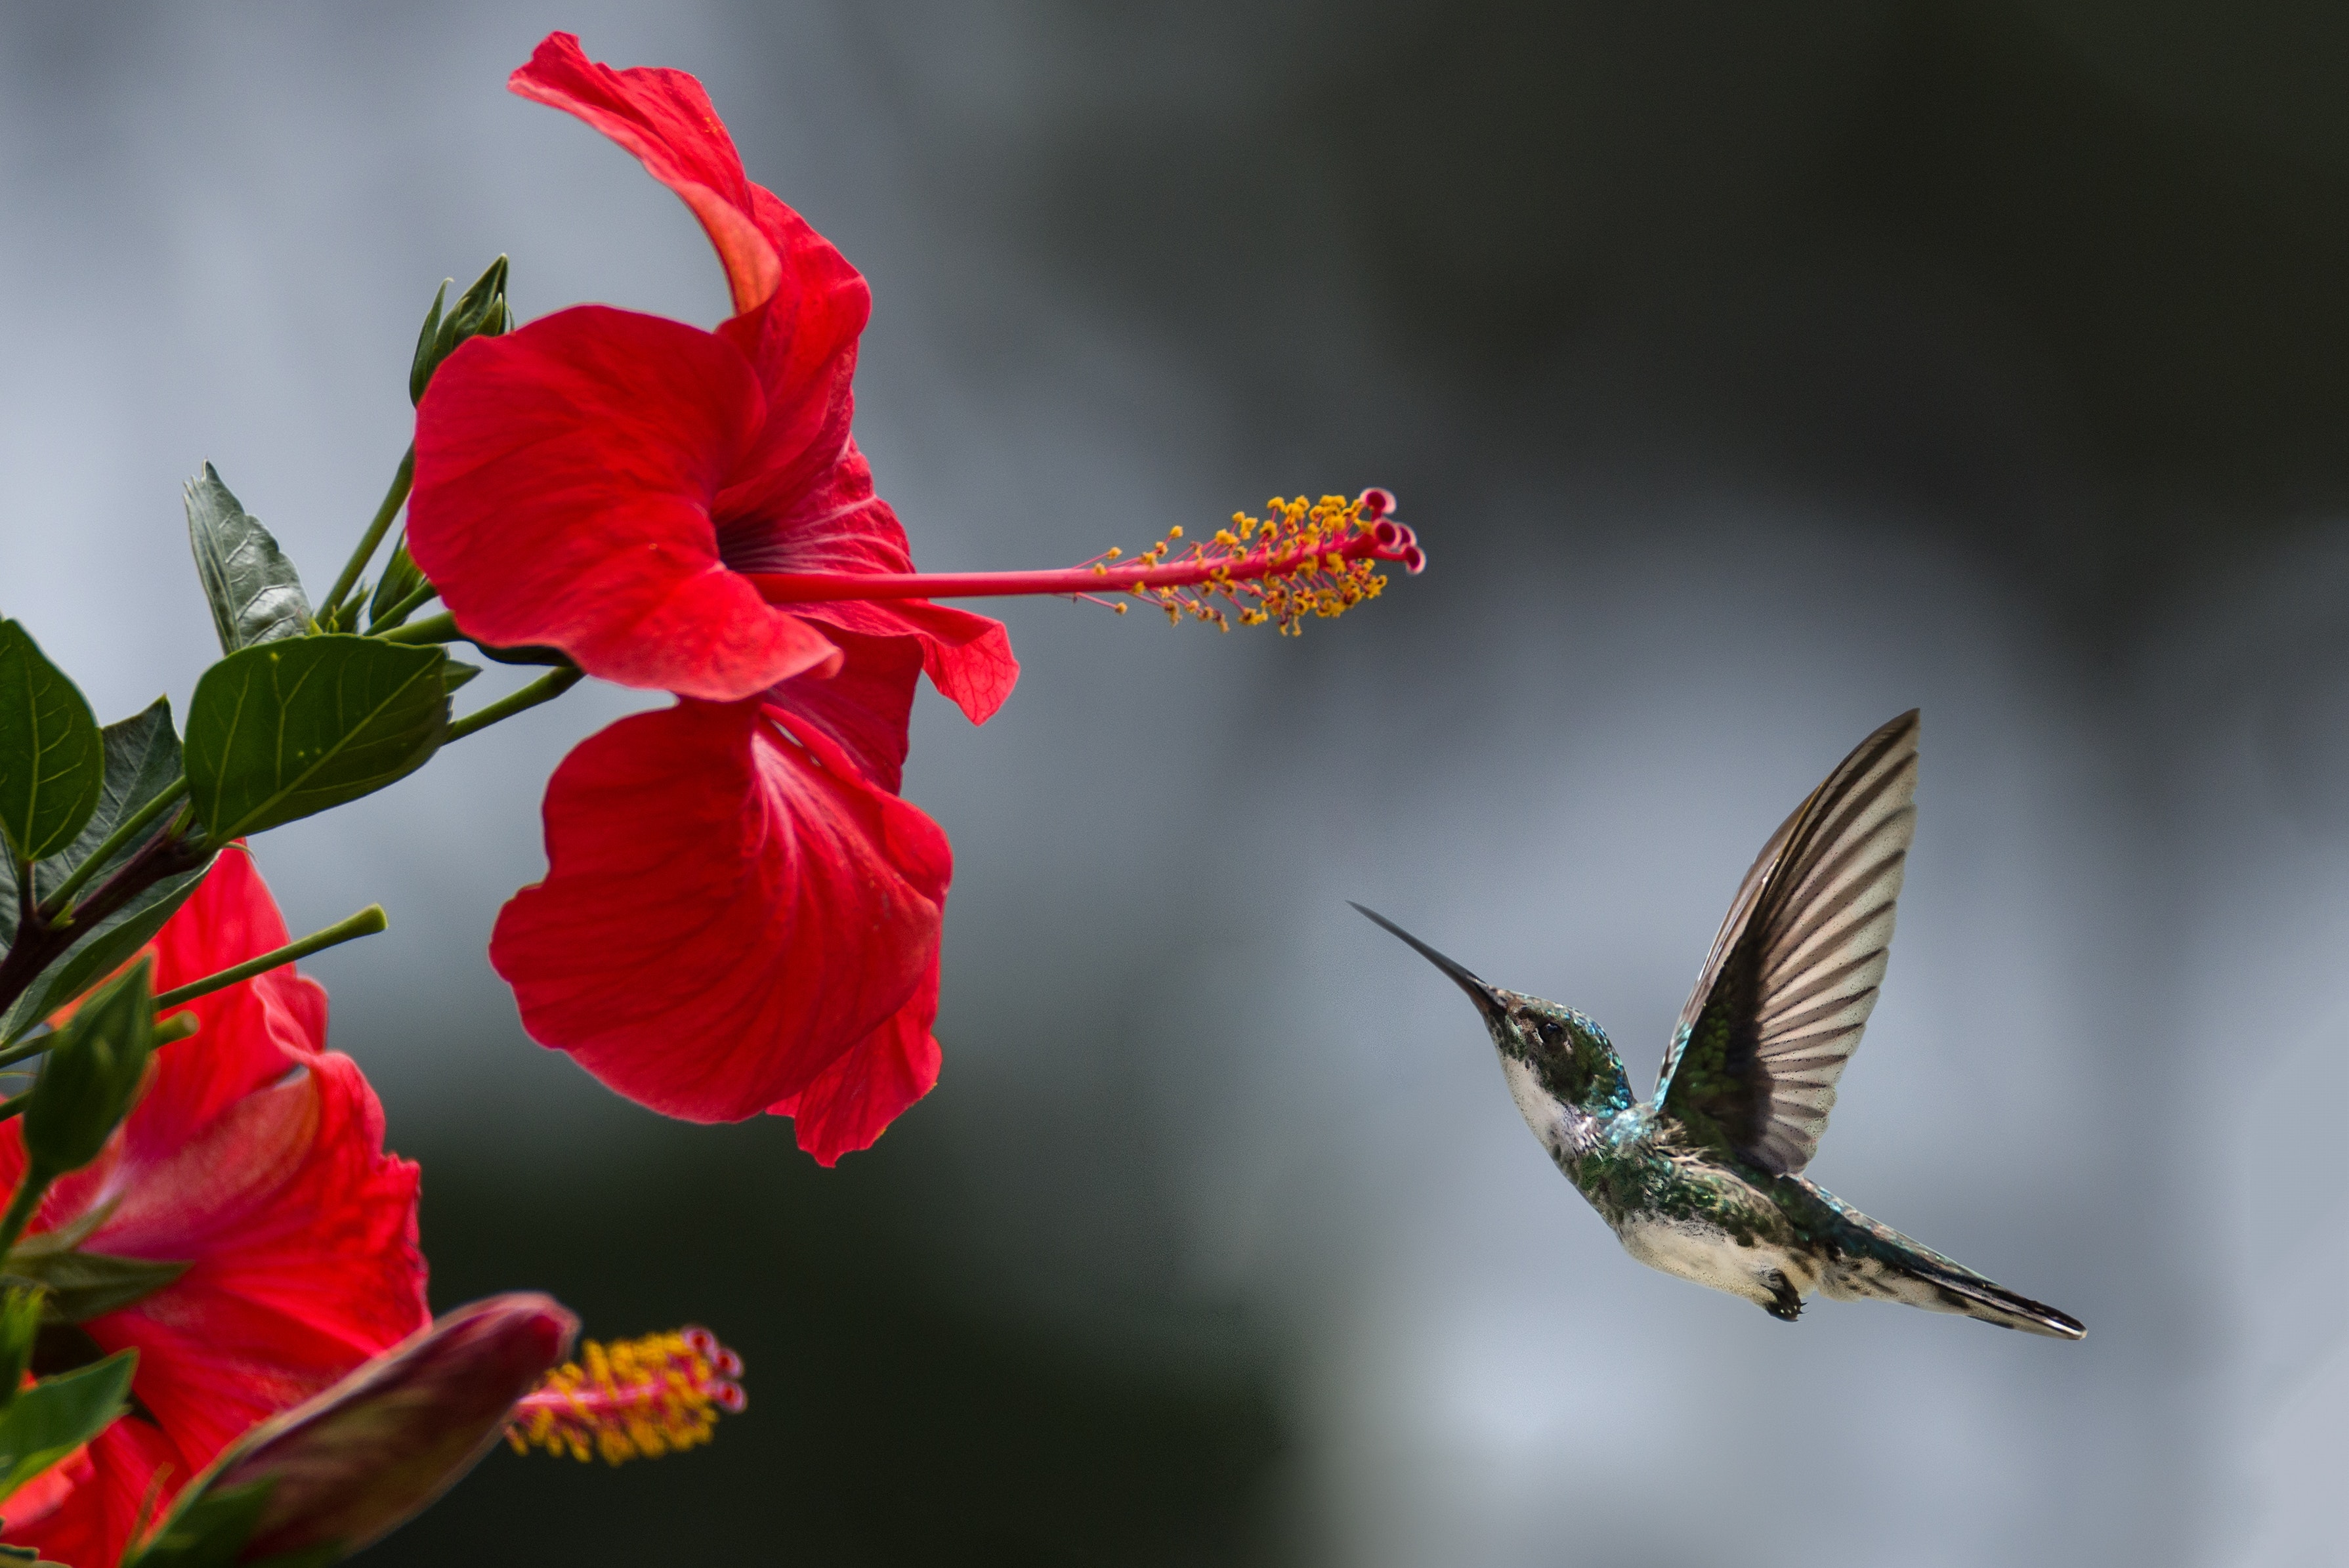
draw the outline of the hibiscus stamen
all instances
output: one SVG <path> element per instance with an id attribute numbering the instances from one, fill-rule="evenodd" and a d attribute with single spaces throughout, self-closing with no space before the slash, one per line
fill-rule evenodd
<path id="1" fill-rule="evenodd" d="M 1229 629 L 1235 610 L 1240 625 L 1275 624 L 1284 635 L 1296 633 L 1306 618 L 1330 618 L 1381 592 L 1387 582 L 1378 565 L 1393 562 L 1413 575 L 1423 569 L 1426 559 L 1412 530 L 1392 517 L 1393 495 L 1374 487 L 1350 503 L 1341 496 L 1272 498 L 1262 518 L 1240 512 L 1207 542 L 1183 545 L 1180 526 L 1130 561 L 1113 548 L 1074 568 L 1054 571 L 957 574 L 866 574 L 838 572 L 746 574 L 770 604 L 838 600 L 1051 595 L 1105 603 L 1102 593 L 1126 594 L 1152 604 L 1176 624 L 1187 617 Z"/>
<path id="2" fill-rule="evenodd" d="M 600 1457 L 611 1465 L 688 1449 L 709 1441 L 719 1412 L 739 1414 L 748 1403 L 739 1381 L 744 1364 L 706 1329 L 692 1327 L 606 1345 L 588 1340 L 578 1359 L 550 1371 L 538 1388 L 516 1404 L 505 1434 L 517 1453 L 534 1447 L 581 1460 Z"/>

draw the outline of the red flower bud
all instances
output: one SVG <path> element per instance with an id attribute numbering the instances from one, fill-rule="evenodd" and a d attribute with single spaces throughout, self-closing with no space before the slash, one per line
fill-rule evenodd
<path id="1" fill-rule="evenodd" d="M 348 1552 L 379 1538 L 429 1503 L 468 1470 L 501 1435 L 514 1405 L 566 1355 L 578 1326 L 575 1316 L 546 1295 L 517 1292 L 457 1308 L 399 1345 L 378 1355 L 315 1398 L 256 1428 L 222 1457 L 198 1492 L 215 1496 L 265 1480 L 271 1488 L 236 1561 L 256 1561 L 331 1543 Z"/>

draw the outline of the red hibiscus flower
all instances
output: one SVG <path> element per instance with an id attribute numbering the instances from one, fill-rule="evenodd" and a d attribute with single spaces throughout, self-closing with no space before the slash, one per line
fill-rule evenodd
<path id="1" fill-rule="evenodd" d="M 794 1116 L 800 1144 L 824 1164 L 868 1144 L 935 1081 L 937 929 L 951 860 L 937 826 L 896 796 L 917 675 L 983 722 L 1009 694 L 1018 670 L 999 623 L 928 602 L 938 596 L 1133 591 L 1169 612 L 1224 620 L 1216 596 L 1287 628 L 1377 592 L 1372 560 L 1420 561 L 1383 493 L 1287 511 L 1256 541 L 1253 522 L 1171 562 L 1164 544 L 1128 566 L 931 578 L 914 572 L 905 534 L 850 435 L 855 351 L 871 304 L 864 280 L 802 218 L 748 177 L 700 84 L 681 72 L 594 64 L 569 34 L 554 34 L 509 83 L 516 92 L 574 113 L 627 148 L 698 216 L 724 264 L 737 313 L 712 332 L 605 306 L 579 306 L 460 348 L 438 370 L 419 408 L 409 545 L 464 634 L 491 646 L 552 645 L 594 676 L 679 695 L 680 706 L 612 725 L 559 768 L 544 805 L 549 876 L 506 905 L 492 941 L 492 963 L 514 988 L 525 1027 L 629 1097 L 688 1120 L 731 1120 L 766 1110 Z"/>
<path id="2" fill-rule="evenodd" d="M 714 333 L 604 306 L 575 307 L 460 351 L 437 373 L 419 416 L 409 545 L 463 629 L 488 643 L 559 647 L 591 675 L 679 694 L 680 706 L 615 724 L 577 749 L 552 780 L 544 810 L 550 874 L 504 909 L 491 949 L 534 1038 L 567 1050 L 613 1088 L 667 1114 L 711 1122 L 773 1110 L 795 1116 L 800 1143 L 824 1164 L 868 1143 L 936 1080 L 936 941 L 952 858 L 936 825 L 897 797 L 914 683 L 923 671 L 976 722 L 1000 705 L 1018 672 L 1000 623 L 920 600 L 771 607 L 748 573 L 798 570 L 910 573 L 906 538 L 850 436 L 853 368 L 870 299 L 863 278 L 795 213 L 749 180 L 700 85 L 680 72 L 613 69 L 588 62 L 571 36 L 556 34 L 512 79 L 514 90 L 577 114 L 632 151 L 699 216 L 725 265 L 737 312 Z"/>
<path id="3" fill-rule="evenodd" d="M 102 1216 L 81 1246 L 89 1252 L 188 1264 L 177 1279 L 129 1305 L 43 1334 L 39 1360 L 50 1371 L 131 1346 L 139 1350 L 132 1408 L 77 1454 L 8 1500 L 5 1538 L 78 1568 L 112 1568 L 143 1509 L 159 1510 L 223 1448 L 256 1422 L 309 1397 L 427 1323 L 424 1263 L 416 1246 L 417 1167 L 384 1152 L 381 1108 L 353 1061 L 324 1050 L 326 995 L 315 982 L 285 967 L 188 1003 L 200 1032 L 160 1049 L 142 1096 L 98 1162 L 53 1186 L 30 1227 L 33 1234 Z M 186 983 L 285 944 L 286 926 L 242 848 L 226 851 L 198 891 L 161 929 L 153 947 L 158 990 Z M 0 1186 L 14 1187 L 25 1166 L 18 1123 L 0 1127 Z"/>

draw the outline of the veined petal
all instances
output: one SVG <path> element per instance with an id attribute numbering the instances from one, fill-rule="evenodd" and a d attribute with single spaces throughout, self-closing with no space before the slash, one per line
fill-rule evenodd
<path id="1" fill-rule="evenodd" d="M 751 188 L 734 144 L 697 78 L 682 71 L 653 67 L 615 68 L 586 59 L 575 35 L 555 31 L 540 43 L 530 61 L 509 77 L 510 91 L 572 113 L 633 152 L 654 177 L 679 195 L 702 223 L 725 266 L 737 313 L 761 306 L 775 293 L 783 274 L 781 254 L 753 217 Z"/>
<path id="2" fill-rule="evenodd" d="M 616 1091 L 661 1112 L 697 1122 L 740 1119 L 801 1091 L 837 1058 L 901 1011 L 934 962 L 952 858 L 944 834 L 919 810 L 870 784 L 828 733 L 799 716 L 753 704 L 687 703 L 623 720 L 581 742 L 551 779 L 544 809 L 549 876 L 510 899 L 492 935 L 492 962 L 514 989 L 526 1029 L 542 1043 L 567 1051 Z"/>
<path id="3" fill-rule="evenodd" d="M 764 400 L 740 355 L 714 336 L 661 318 L 600 306 L 575 306 L 500 337 L 471 339 L 439 369 L 419 412 L 409 547 L 467 634 L 498 646 L 553 645 L 604 680 L 720 701 L 746 697 L 802 671 L 837 665 L 834 648 L 796 615 L 772 608 L 719 559 L 709 504 L 763 420 Z"/>
<path id="4" fill-rule="evenodd" d="M 923 649 L 915 639 L 900 635 L 866 636 L 828 626 L 824 634 L 840 649 L 843 662 L 835 673 L 804 675 L 781 682 L 763 695 L 762 701 L 826 735 L 843 752 L 867 783 L 895 794 L 899 789 L 908 745 L 908 723 L 915 687 L 923 669 Z"/>
<path id="5" fill-rule="evenodd" d="M 577 116 L 636 156 L 650 174 L 676 192 L 702 222 L 727 274 L 736 316 L 727 331 L 752 364 L 775 409 L 770 436 L 776 447 L 801 452 L 835 415 L 839 431 L 844 435 L 854 345 L 870 313 L 870 291 L 856 270 L 791 206 L 747 179 L 739 153 L 699 82 L 687 73 L 663 68 L 616 68 L 587 59 L 574 35 L 554 32 L 540 44 L 531 61 L 509 78 L 512 91 Z"/>
<path id="6" fill-rule="evenodd" d="M 892 1018 L 831 1064 L 802 1091 L 770 1106 L 771 1113 L 792 1116 L 799 1147 L 825 1167 L 834 1166 L 843 1155 L 868 1147 L 895 1119 L 935 1086 L 941 1066 L 941 1051 L 931 1032 L 938 999 L 938 969 L 935 959 L 914 995 Z"/>
<path id="7" fill-rule="evenodd" d="M 833 601 L 807 607 L 811 618 L 823 620 L 835 643 L 850 633 L 908 639 L 920 649 L 921 666 L 941 694 L 956 703 L 974 724 L 986 722 L 1008 698 L 1016 684 L 1019 668 L 1004 625 L 993 618 L 920 600 Z"/>

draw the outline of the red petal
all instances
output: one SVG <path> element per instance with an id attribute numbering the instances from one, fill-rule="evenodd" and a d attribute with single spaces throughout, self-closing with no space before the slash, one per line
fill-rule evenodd
<path id="1" fill-rule="evenodd" d="M 753 214 L 751 191 L 738 152 L 703 88 L 694 77 L 674 69 L 641 67 L 619 70 L 586 59 L 574 35 L 556 31 L 543 40 L 527 64 L 512 74 L 508 86 L 513 92 L 574 114 L 634 153 L 652 175 L 681 197 L 700 220 L 725 265 L 737 313 L 753 309 L 774 294 L 783 273 L 777 245 L 761 231 Z"/>
<path id="2" fill-rule="evenodd" d="M 853 271 L 854 290 L 815 280 L 804 290 L 779 294 L 767 306 L 721 323 L 717 331 L 751 364 L 768 401 L 768 416 L 739 473 L 730 478 L 733 503 L 760 505 L 793 504 L 822 483 L 854 450 L 850 439 L 858 339 L 870 313 L 869 293 Z M 830 254 L 830 246 L 807 229 L 807 237 Z M 779 202 L 773 203 L 802 230 L 806 226 Z"/>
<path id="3" fill-rule="evenodd" d="M 1015 686 L 1019 669 L 1003 624 L 992 618 L 921 600 L 834 601 L 804 607 L 811 617 L 840 629 L 830 632 L 836 643 L 848 632 L 909 638 L 920 649 L 922 667 L 943 696 L 957 703 L 973 723 L 984 723 L 1001 705 Z"/>
<path id="4" fill-rule="evenodd" d="M 984 722 L 1007 696 L 1019 670 L 1000 622 L 919 601 L 823 605 L 826 634 L 844 656 L 836 674 L 799 676 L 771 690 L 763 700 L 822 731 L 844 751 L 868 782 L 895 794 L 900 786 L 915 680 L 926 668 L 945 694 L 960 704 L 975 722 Z M 872 634 L 843 628 L 842 623 L 872 628 Z"/>
<path id="5" fill-rule="evenodd" d="M 646 67 L 617 69 L 586 59 L 574 36 L 555 32 L 542 42 L 530 62 L 509 78 L 512 91 L 574 114 L 634 153 L 651 174 L 685 200 L 706 229 L 726 270 L 737 317 L 728 327 L 778 409 L 771 436 L 775 444 L 801 452 L 836 415 L 837 430 L 826 456 L 835 452 L 847 426 L 846 392 L 854 364 L 854 347 L 869 314 L 870 294 L 861 275 L 801 216 L 770 192 L 747 181 L 739 154 L 700 84 L 686 72 Z"/>
<path id="6" fill-rule="evenodd" d="M 709 507 L 721 482 L 761 424 L 764 403 L 742 358 L 717 337 L 672 321 L 600 306 L 577 306 L 500 337 L 471 339 L 440 369 L 419 410 L 409 547 L 466 632 L 495 646 L 554 645 L 592 674 L 621 683 L 724 701 L 750 695 L 794 674 L 836 662 L 834 648 L 797 616 L 772 608 L 719 559 Z"/>
<path id="7" fill-rule="evenodd" d="M 514 988 L 525 1027 L 540 1042 L 568 1051 L 608 1086 L 660 1112 L 696 1121 L 740 1119 L 795 1093 L 903 1007 L 933 962 L 952 859 L 944 834 L 917 809 L 860 779 L 854 763 L 815 724 L 752 704 L 688 703 L 622 720 L 585 742 L 555 770 L 544 804 L 549 876 L 507 903 L 492 937 L 492 962 Z"/>
<path id="8" fill-rule="evenodd" d="M 826 635 L 843 652 L 843 663 L 836 674 L 799 676 L 771 689 L 762 701 L 793 714 L 802 724 L 821 732 L 842 750 L 869 784 L 894 794 L 898 791 L 908 744 L 908 722 L 915 686 L 923 668 L 923 649 L 911 638 L 893 635 L 872 638 L 827 627 Z"/>
<path id="9" fill-rule="evenodd" d="M 793 1116 L 798 1146 L 826 1168 L 835 1165 L 843 1155 L 868 1147 L 898 1116 L 930 1091 L 940 1072 L 941 1052 L 931 1032 L 938 998 L 938 970 L 935 960 L 913 998 L 883 1026 L 842 1056 L 801 1091 L 769 1106 L 771 1113 Z"/>

